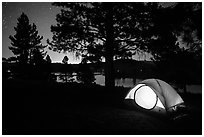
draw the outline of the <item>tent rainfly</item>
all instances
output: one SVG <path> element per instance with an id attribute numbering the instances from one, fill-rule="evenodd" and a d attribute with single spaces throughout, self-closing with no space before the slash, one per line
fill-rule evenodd
<path id="1" fill-rule="evenodd" d="M 125 102 L 129 105 L 130 105 L 136 108 L 142 108 L 148 110 L 154 111 L 162 113 L 171 112 L 178 106 L 185 103 L 184 102 L 183 100 L 175 90 L 175 89 L 165 82 L 161 80 L 157 79 L 146 79 L 146 80 L 139 82 L 135 87 L 131 89 L 125 98 Z"/>

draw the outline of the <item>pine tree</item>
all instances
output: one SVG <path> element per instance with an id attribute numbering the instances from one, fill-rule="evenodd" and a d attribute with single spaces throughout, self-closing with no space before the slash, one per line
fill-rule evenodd
<path id="1" fill-rule="evenodd" d="M 67 83 L 68 82 L 73 82 L 73 79 L 74 81 L 72 74 L 71 76 L 72 72 L 72 68 L 70 64 L 69 66 L 68 63 L 69 58 L 66 56 L 65 55 L 62 61 L 63 65 L 64 63 L 62 70 L 62 76 L 61 74 L 60 78 L 62 81 Z"/>
<path id="2" fill-rule="evenodd" d="M 35 65 L 44 63 L 44 58 L 47 52 L 43 50 L 47 47 L 46 45 L 42 45 L 41 42 L 41 40 L 44 38 L 41 36 L 39 36 L 36 25 L 33 23 L 32 27 L 31 36 L 31 43 L 33 46 L 32 50 L 31 48 L 30 51 L 30 64 L 31 64 Z"/>
<path id="3" fill-rule="evenodd" d="M 63 64 L 68 64 L 68 62 L 69 58 L 66 56 L 65 55 L 62 61 Z"/>
<path id="4" fill-rule="evenodd" d="M 14 28 L 16 32 L 17 33 L 13 36 L 10 35 L 9 37 L 11 41 L 11 46 L 9 48 L 17 57 L 20 63 L 23 64 L 32 64 L 37 61 L 35 61 L 33 60 L 35 55 L 34 54 L 39 50 L 42 54 L 40 55 L 44 56 L 44 49 L 47 46 L 42 46 L 41 41 L 44 38 L 38 34 L 37 28 L 35 24 L 31 25 L 29 22 L 29 20 L 26 14 L 22 13 L 20 17 L 16 20 L 18 20 L 17 26 L 15 27 Z"/>

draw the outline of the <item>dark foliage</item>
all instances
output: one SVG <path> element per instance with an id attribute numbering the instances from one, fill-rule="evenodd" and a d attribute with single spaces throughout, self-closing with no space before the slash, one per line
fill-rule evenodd
<path id="1" fill-rule="evenodd" d="M 153 56 L 155 61 L 156 60 L 164 60 L 162 61 L 170 60 L 174 60 L 177 55 L 181 56 L 184 50 L 184 52 L 195 53 L 195 57 L 199 55 L 201 55 L 201 43 L 202 43 L 201 39 L 202 15 L 202 7 L 201 3 L 187 3 L 183 2 L 181 3 L 177 3 L 172 6 L 166 8 L 162 8 L 162 7 L 152 10 L 151 14 L 151 22 L 153 22 L 153 27 L 149 28 L 149 33 L 153 35 L 153 39 L 151 41 L 149 46 L 147 47 L 147 51 L 151 53 Z"/>
<path id="2" fill-rule="evenodd" d="M 94 73 L 94 71 L 93 73 L 91 69 L 90 71 L 90 68 L 87 63 L 81 63 L 80 62 L 79 67 L 77 74 L 77 80 L 86 85 L 88 85 L 93 84 L 95 80 Z"/>

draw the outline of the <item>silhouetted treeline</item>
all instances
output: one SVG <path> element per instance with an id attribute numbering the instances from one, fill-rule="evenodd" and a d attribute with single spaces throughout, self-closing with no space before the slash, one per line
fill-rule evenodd
<path id="1" fill-rule="evenodd" d="M 114 61 L 114 63 L 115 67 L 114 74 L 116 78 L 127 78 L 140 79 L 155 78 L 159 78 L 169 82 L 178 83 L 182 84 L 184 79 L 186 80 L 186 84 L 192 84 L 194 83 L 201 84 L 202 80 L 202 70 L 201 63 L 200 61 L 194 62 L 194 65 L 189 65 L 185 72 L 186 73 L 184 73 L 180 71 L 184 68 L 176 68 L 177 65 L 172 64 L 168 62 L 159 62 L 147 61 L 125 60 L 118 60 Z M 105 63 L 101 63 L 95 64 L 96 63 L 80 64 L 66 64 L 57 63 L 53 63 L 49 64 L 45 64 L 40 67 L 36 67 L 31 71 L 30 75 L 36 75 L 36 76 L 40 74 L 41 76 L 46 75 L 50 77 L 54 77 L 55 76 L 50 74 L 55 74 L 59 73 L 62 75 L 60 79 L 64 79 L 63 81 L 67 82 L 71 82 L 72 80 L 73 74 L 79 78 L 78 80 L 82 82 L 83 84 L 83 81 L 87 82 L 89 81 L 85 79 L 88 79 L 92 81 L 94 81 L 93 75 L 95 74 L 99 74 L 103 75 L 104 71 Z M 3 70 L 3 76 L 8 77 L 6 74 L 11 73 L 14 75 L 18 75 L 18 71 L 21 71 L 21 67 L 14 63 L 6 63 L 4 62 L 2 66 Z M 186 74 L 183 77 L 182 74 Z M 38 69 L 39 71 L 38 73 L 37 68 L 40 68 Z M 40 72 L 41 70 L 42 74 Z"/>

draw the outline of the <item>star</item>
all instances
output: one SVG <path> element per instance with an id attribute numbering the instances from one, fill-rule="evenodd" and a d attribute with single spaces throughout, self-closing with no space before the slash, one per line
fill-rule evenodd
<path id="1" fill-rule="evenodd" d="M 7 23 L 5 19 L 3 19 L 3 28 L 6 29 L 7 29 L 8 25 L 7 27 Z"/>
<path id="2" fill-rule="evenodd" d="M 6 23 L 6 19 L 3 19 L 3 25 L 7 24 Z"/>
<path id="3" fill-rule="evenodd" d="M 4 8 L 6 8 L 8 3 L 6 2 L 2 3 L 4 4 Z"/>
<path id="4" fill-rule="evenodd" d="M 7 29 L 9 27 L 6 25 L 5 24 L 4 29 Z"/>
<path id="5" fill-rule="evenodd" d="M 7 23 L 7 21 L 5 17 L 4 17 L 2 21 L 3 29 L 7 29 L 8 28 Z"/>

